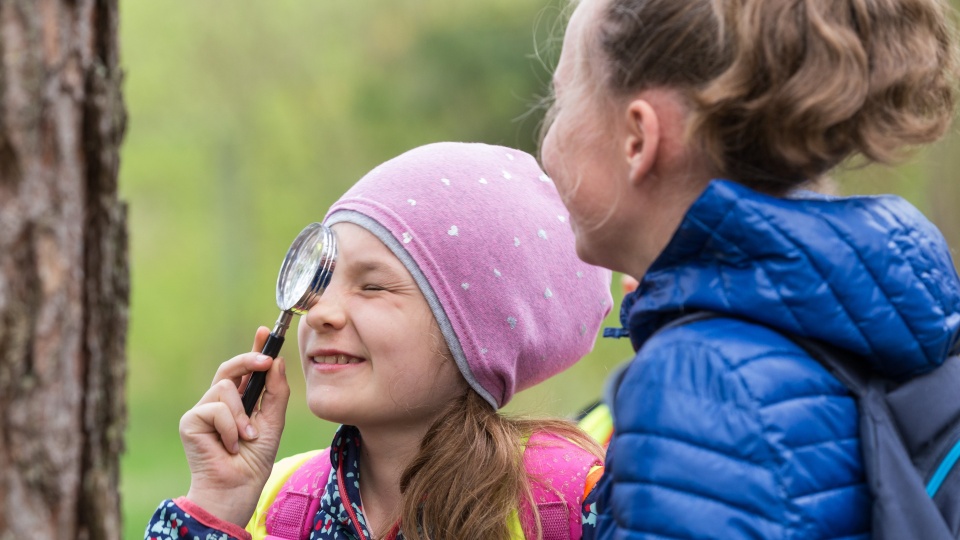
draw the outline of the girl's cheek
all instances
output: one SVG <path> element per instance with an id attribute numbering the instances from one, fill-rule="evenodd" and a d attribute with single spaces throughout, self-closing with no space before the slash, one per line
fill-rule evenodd
<path id="1" fill-rule="evenodd" d="M 297 330 L 297 342 L 299 357 L 305 371 L 307 366 L 305 350 L 307 345 L 310 328 L 306 321 L 306 315 L 300 317 Z"/>

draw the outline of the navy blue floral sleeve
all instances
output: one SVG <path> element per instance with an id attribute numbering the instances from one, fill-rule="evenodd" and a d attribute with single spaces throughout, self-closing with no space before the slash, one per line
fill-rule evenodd
<path id="1" fill-rule="evenodd" d="M 595 486 L 582 502 L 582 540 L 593 540 L 596 538 L 597 528 L 599 490 Z"/>
<path id="2" fill-rule="evenodd" d="M 250 534 L 236 525 L 224 522 L 216 518 L 181 497 L 175 500 L 167 500 L 161 503 L 150 520 L 145 531 L 144 540 L 250 540 Z"/>

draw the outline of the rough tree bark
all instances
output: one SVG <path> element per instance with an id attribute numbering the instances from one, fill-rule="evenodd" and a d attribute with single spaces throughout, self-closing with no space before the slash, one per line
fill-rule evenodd
<path id="1" fill-rule="evenodd" d="M 0 539 L 119 539 L 121 534 L 118 474 L 125 419 L 124 384 L 128 284 L 125 207 L 117 197 L 118 151 L 125 127 L 117 41 L 118 0 L 0 0 Z"/>

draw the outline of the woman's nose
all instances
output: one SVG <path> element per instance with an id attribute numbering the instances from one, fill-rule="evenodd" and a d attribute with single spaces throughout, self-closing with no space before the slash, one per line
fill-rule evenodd
<path id="1" fill-rule="evenodd" d="M 315 331 L 334 330 L 341 329 L 346 324 L 347 314 L 343 304 L 343 293 L 334 288 L 328 286 L 321 296 L 315 300 L 308 310 L 305 316 L 307 325 Z"/>

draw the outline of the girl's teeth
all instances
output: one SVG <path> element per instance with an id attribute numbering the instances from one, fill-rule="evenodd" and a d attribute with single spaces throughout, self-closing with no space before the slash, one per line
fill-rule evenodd
<path id="1" fill-rule="evenodd" d="M 335 365 L 354 364 L 361 362 L 359 359 L 353 357 L 349 357 L 345 355 L 337 355 L 335 356 L 330 356 L 314 357 L 314 361 L 318 363 L 327 364 L 337 364 Z"/>

